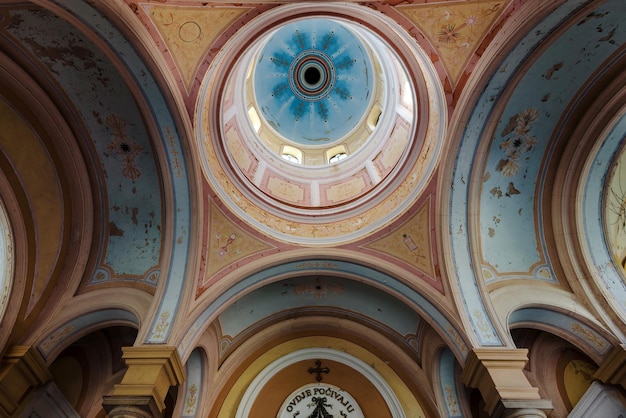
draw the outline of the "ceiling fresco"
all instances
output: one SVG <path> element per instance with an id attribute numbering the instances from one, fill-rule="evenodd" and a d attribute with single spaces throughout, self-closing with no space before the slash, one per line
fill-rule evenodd
<path id="1" fill-rule="evenodd" d="M 368 285 L 356 281 L 330 277 L 313 277 L 308 277 L 279 281 L 265 286 L 239 299 L 220 314 L 218 319 L 222 336 L 232 341 L 236 337 L 257 322 L 259 318 L 270 318 L 286 311 L 309 309 L 312 313 L 321 307 L 347 311 L 356 314 L 364 320 L 382 324 L 404 337 L 414 336 L 417 331 L 420 321 L 419 315 L 406 305 L 398 303 L 397 299 Z"/>
<path id="2" fill-rule="evenodd" d="M 282 136 L 301 145 L 314 146 L 331 143 L 345 136 L 358 125 L 365 116 L 374 95 L 373 66 L 368 49 L 351 27 L 329 19 L 306 19 L 285 25 L 272 34 L 263 47 L 253 68 L 255 102 L 262 116 Z"/>
<path id="3" fill-rule="evenodd" d="M 185 90 L 189 91 L 201 63 L 201 59 L 218 36 L 236 20 L 253 8 L 235 7 L 221 7 L 209 9 L 198 7 L 182 7 L 143 3 L 142 6 L 159 32 L 160 36 L 166 47 L 168 53 L 172 54 L 177 69 L 184 83 Z"/>
<path id="4" fill-rule="evenodd" d="M 400 5 L 398 9 L 427 36 L 428 40 L 437 49 L 439 58 L 445 67 L 453 84 L 457 84 L 470 59 L 478 46 L 510 1 L 481 1 L 432 4 Z"/>
<path id="5" fill-rule="evenodd" d="M 547 263 L 542 220 L 535 209 L 542 206 L 536 198 L 537 187 L 541 187 L 545 155 L 550 149 L 551 140 L 567 120 L 567 109 L 598 75 L 593 72 L 610 67 L 603 64 L 626 41 L 626 27 L 622 23 L 626 5 L 620 1 L 609 1 L 571 25 L 567 31 L 548 45 L 531 63 L 519 69 L 522 73 L 513 92 L 504 99 L 506 103 L 492 137 L 487 159 L 480 175 L 482 179 L 480 204 L 481 250 L 483 261 L 493 273 L 491 280 L 505 277 L 528 276 L 543 280 L 556 280 Z M 516 257 L 510 257 L 512 247 Z"/>
<path id="6" fill-rule="evenodd" d="M 189 189 L 186 163 L 177 128 L 161 90 L 135 49 L 107 19 L 86 2 L 60 1 L 54 4 L 81 17 L 83 23 L 97 34 L 95 44 L 74 26 L 48 11 L 32 5 L 10 9 L 3 17 L 3 36 L 20 45 L 32 55 L 25 57 L 33 61 L 38 56 L 42 66 L 37 71 L 45 71 L 54 82 L 51 88 L 67 105 L 67 111 L 81 121 L 75 129 L 90 140 L 83 142 L 84 152 L 94 168 L 101 213 L 104 217 L 100 224 L 97 264 L 93 274 L 85 278 L 85 289 L 98 285 L 110 286 L 114 283 L 138 284 L 153 292 L 160 280 L 162 240 L 165 233 L 170 237 L 167 275 L 165 285 L 176 296 L 164 299 L 160 305 L 164 317 L 174 316 L 183 284 L 182 274 L 186 269 L 189 244 Z M 166 196 L 172 205 L 171 220 L 164 228 L 162 206 Z M 163 339 L 162 316 L 154 319 L 153 333 Z M 131 92 L 124 76 L 134 80 L 138 89 Z M 111 49 L 108 57 L 103 51 L 102 38 Z M 157 163 L 157 150 L 163 150 L 164 161 Z M 153 133 L 158 133 L 159 141 L 152 142 Z M 130 70 L 130 75 L 120 69 Z"/>
<path id="7" fill-rule="evenodd" d="M 580 9 L 584 1 L 569 1 L 547 16 L 519 42 L 502 62 L 482 91 L 466 125 L 457 154 L 450 197 L 450 233 L 453 258 L 467 316 L 481 344 L 500 345 L 501 341 L 482 301 L 479 290 L 484 282 L 495 279 L 500 271 L 492 266 L 498 266 L 504 276 L 535 278 L 544 281 L 554 281 L 553 273 L 545 257 L 542 239 L 542 219 L 535 214 L 540 202 L 536 202 L 537 186 L 542 184 L 541 169 L 553 132 L 561 121 L 560 115 L 576 97 L 588 77 L 619 47 L 611 40 L 625 29 L 618 23 L 624 6 L 623 2 L 606 2 L 597 11 L 590 10 L 581 15 L 575 23 L 568 25 L 567 33 L 571 36 L 550 38 L 554 26 Z M 480 246 L 477 252 L 467 238 L 479 229 Z M 576 55 L 568 56 L 578 48 L 583 49 L 582 56 L 587 58 L 579 63 Z M 563 66 L 581 64 L 581 69 L 560 72 Z M 492 138 L 487 149 L 478 140 L 486 136 Z M 458 267 L 484 263 L 484 268 L 473 267 L 474 271 Z M 478 203 L 470 198 L 480 191 Z M 514 79 L 512 91 L 504 88 Z M 552 85 L 557 91 L 546 96 Z M 475 205 L 477 213 L 469 210 Z"/>
<path id="8" fill-rule="evenodd" d="M 0 81 L 0 197 L 18 201 L 0 202 L 0 315 L 21 326 L 6 346 L 31 346 L 47 363 L 93 331 L 115 326 L 137 330 L 135 342 L 120 352 L 137 354 L 140 365 L 152 351 L 165 351 L 177 370 L 178 404 L 172 416 L 229 418 L 258 407 L 274 386 L 307 390 L 312 373 L 296 385 L 288 374 L 321 355 L 361 379 L 381 379 L 371 391 L 392 397 L 385 414 L 401 416 L 409 404 L 421 416 L 467 417 L 468 403 L 483 395 L 476 379 L 491 379 L 489 357 L 510 356 L 522 388 L 545 404 L 544 387 L 535 387 L 536 356 L 550 357 L 550 350 L 528 353 L 527 345 L 572 347 L 599 365 L 619 350 L 626 336 L 626 87 L 618 87 L 608 103 L 601 103 L 626 76 L 625 0 L 396 0 L 332 2 L 234 3 L 196 0 L 94 1 L 56 0 L 18 3 L 0 0 L 0 59 L 0 76 L 15 67 L 23 71 L 17 82 Z M 48 136 L 21 105 L 45 107 L 60 128 Z M 9 275 L 15 265 L 28 278 L 15 303 Z M 17 99 L 17 86 L 34 92 Z"/>
<path id="9" fill-rule="evenodd" d="M 197 294 L 200 294 L 225 274 L 234 270 L 241 264 L 245 264 L 245 259 L 257 258 L 269 255 L 279 250 L 277 246 L 262 240 L 240 226 L 231 221 L 214 203 L 207 201 L 209 216 L 207 232 L 209 245 L 206 250 L 205 262 L 201 271 Z"/>
<path id="10" fill-rule="evenodd" d="M 394 231 L 388 232 L 378 239 L 373 239 L 362 246 L 362 248 L 385 254 L 394 259 L 401 260 L 418 270 L 418 274 L 424 275 L 427 283 L 431 284 L 443 293 L 436 261 L 434 229 L 434 212 L 432 195 L 429 195 L 415 210 L 411 217 L 404 222 Z"/>
<path id="11" fill-rule="evenodd" d="M 431 63 L 419 47 L 406 41 L 400 31 L 399 37 L 392 40 L 408 50 L 404 50 L 406 63 L 419 79 L 418 112 L 421 118 L 419 127 L 412 126 L 412 122 L 402 121 L 400 105 L 388 112 L 389 120 L 394 122 L 388 131 L 382 131 L 380 140 L 372 137 L 369 142 L 408 138 L 416 131 L 419 135 L 403 155 L 407 160 L 399 161 L 379 184 L 367 180 L 376 167 L 361 166 L 349 167 L 349 158 L 329 166 L 323 182 L 314 182 L 318 190 L 317 194 L 301 185 L 298 178 L 277 178 L 268 175 L 268 185 L 247 183 L 255 175 L 264 180 L 265 170 L 285 163 L 272 158 L 265 161 L 254 158 L 254 144 L 244 146 L 245 130 L 238 121 L 224 120 L 225 116 L 217 112 L 219 102 L 216 96 L 223 93 L 227 98 L 232 80 L 226 78 L 228 74 L 208 72 L 199 94 L 196 113 L 197 141 L 202 150 L 202 161 L 204 174 L 209 184 L 229 210 L 252 227 L 281 242 L 307 246 L 337 245 L 359 239 L 376 231 L 389 220 L 398 218 L 414 203 L 430 180 L 443 145 L 443 137 L 447 115 L 442 91 Z M 232 56 L 223 55 L 224 61 L 214 62 L 213 71 L 239 58 L 245 49 L 256 27 L 242 29 L 230 42 L 228 50 Z M 303 182 L 311 182 L 311 173 L 299 173 Z M 224 143 L 235 152 L 224 155 Z M 401 85 L 413 99 L 417 93 Z M 225 108 L 225 115 L 236 114 Z M 268 199 L 263 193 L 270 193 L 273 200 Z M 317 196 L 317 204 L 313 205 L 313 196 Z M 365 9 L 367 15 L 378 16 Z M 364 193 L 374 187 L 374 193 Z M 394 27 L 394 22 L 384 22 Z M 389 145 L 385 150 L 395 149 Z"/>
<path id="12" fill-rule="evenodd" d="M 153 287 L 157 285 L 162 233 L 162 199 L 157 171 L 148 134 L 132 95 L 117 71 L 104 53 L 73 26 L 47 11 L 32 7 L 11 10 L 3 25 L 5 36 L 10 36 L 42 64 L 73 105 L 72 112 L 79 112 L 86 133 L 93 141 L 87 151 L 98 161 L 96 165 L 102 184 L 100 200 L 104 206 L 101 211 L 109 219 L 103 223 L 101 254 L 98 267 L 89 282 L 93 284 L 115 279 L 140 281 Z"/>
<path id="13" fill-rule="evenodd" d="M 197 338 L 197 334 L 208 324 L 213 322 L 228 305 L 228 301 L 234 302 L 261 285 L 270 286 L 266 281 L 272 281 L 279 277 L 316 276 L 331 276 L 356 278 L 371 285 L 357 288 L 366 289 L 368 294 L 378 294 L 377 298 L 384 301 L 387 297 L 385 293 L 397 295 L 403 295 L 408 305 L 418 312 L 420 317 L 437 329 L 441 331 L 454 347 L 455 354 L 463 356 L 467 355 L 468 351 L 466 344 L 461 337 L 454 323 L 448 319 L 446 312 L 436 306 L 427 298 L 405 283 L 389 275 L 368 266 L 332 259 L 307 259 L 300 261 L 293 261 L 270 267 L 252 274 L 242 279 L 215 298 L 200 312 L 195 315 L 193 324 L 182 338 L 180 349 L 183 353 L 190 348 L 187 344 Z M 311 287 L 305 282 L 302 295 L 292 294 L 293 298 L 283 298 L 284 301 L 276 306 L 291 306 L 302 303 L 298 299 L 304 296 L 315 299 L 316 292 L 324 292 L 324 288 L 316 289 L 316 285 Z M 326 286 L 324 295 L 332 295 L 334 291 L 332 286 Z M 239 329 L 246 324 L 246 319 L 239 323 L 237 318 L 234 329 Z M 376 316 L 382 320 L 386 314 L 375 310 Z M 286 291 L 278 286 L 276 293 L 280 293 Z M 275 311 L 275 306 L 263 308 Z M 339 291 L 337 295 L 340 298 L 343 291 Z M 366 309 L 373 309 L 373 305 Z M 412 319 L 418 316 L 411 315 Z M 365 309 L 362 305 L 359 309 Z"/>

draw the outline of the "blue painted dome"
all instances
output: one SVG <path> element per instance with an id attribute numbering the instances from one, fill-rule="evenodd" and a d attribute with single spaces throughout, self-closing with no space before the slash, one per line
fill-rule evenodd
<path id="1" fill-rule="evenodd" d="M 305 146 L 327 145 L 344 137 L 361 121 L 369 109 L 374 86 L 372 61 L 365 46 L 358 36 L 338 21 L 318 18 L 297 21 L 284 26 L 272 35 L 260 52 L 254 70 L 254 91 L 256 103 L 261 115 L 276 132 L 285 138 Z"/>

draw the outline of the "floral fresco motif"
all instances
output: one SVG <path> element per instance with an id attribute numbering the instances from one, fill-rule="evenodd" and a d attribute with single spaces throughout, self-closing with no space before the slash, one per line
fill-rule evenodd
<path id="1" fill-rule="evenodd" d="M 207 282 L 219 271 L 233 265 L 237 261 L 265 250 L 269 250 L 271 246 L 264 243 L 246 232 L 241 228 L 229 221 L 227 217 L 215 206 L 211 205 L 209 210 L 210 214 L 210 225 L 209 230 L 213 232 L 208 236 L 209 241 L 206 255 L 207 265 L 204 278 L 203 283 Z"/>
<path id="2" fill-rule="evenodd" d="M 293 290 L 294 294 L 299 295 L 299 296 L 309 294 L 314 295 L 317 299 L 324 297 L 329 294 L 339 295 L 343 294 L 344 290 L 343 286 L 341 284 L 333 283 L 328 284 L 318 280 L 314 283 L 310 283 L 298 284 L 294 286 Z"/>
<path id="3" fill-rule="evenodd" d="M 47 352 L 48 351 L 59 342 L 69 335 L 75 330 L 75 326 L 70 324 L 49 336 L 41 345 L 42 349 Z"/>
<path id="4" fill-rule="evenodd" d="M 463 2 L 457 2 L 433 5 L 429 4 L 399 7 L 400 11 L 404 13 L 429 39 L 433 46 L 438 50 L 440 57 L 452 80 L 456 83 L 469 59 L 494 22 L 506 5 L 507 1 L 477 1 L 470 4 Z"/>
<path id="5" fill-rule="evenodd" d="M 535 109 L 527 109 L 512 116 L 507 124 L 499 135 L 504 138 L 499 147 L 505 153 L 506 158 L 501 159 L 495 169 L 506 177 L 512 177 L 518 174 L 520 170 L 520 158 L 534 149 L 537 142 L 536 137 L 530 134 L 530 129 L 532 124 L 539 116 L 539 112 Z"/>
<path id="6" fill-rule="evenodd" d="M 445 399 L 447 408 L 449 412 L 453 414 L 457 414 L 460 412 L 459 409 L 458 400 L 456 396 L 456 393 L 451 385 L 446 385 L 444 391 L 445 389 Z"/>
<path id="7" fill-rule="evenodd" d="M 137 156 L 143 152 L 143 147 L 132 140 L 126 133 L 126 121 L 120 117 L 114 114 L 110 114 L 106 119 L 106 123 L 112 132 L 113 140 L 106 145 L 106 150 L 113 152 L 122 157 L 123 166 L 122 171 L 123 176 L 133 181 L 137 180 L 141 176 L 141 172 L 135 163 Z"/>
<path id="8" fill-rule="evenodd" d="M 167 310 L 162 312 L 159 316 L 158 320 L 154 327 L 154 330 L 151 337 L 153 340 L 164 338 L 165 334 L 169 328 L 170 323 L 170 319 L 171 313 Z"/>
<path id="9" fill-rule="evenodd" d="M 583 338 L 587 341 L 592 344 L 599 350 L 603 349 L 606 345 L 604 341 L 600 338 L 591 330 L 584 327 L 578 323 L 575 322 L 571 324 L 571 330 Z"/>
<path id="10" fill-rule="evenodd" d="M 189 388 L 187 394 L 187 396 L 185 402 L 185 410 L 184 412 L 186 415 L 190 415 L 194 413 L 196 408 L 197 396 L 198 387 L 194 384 L 193 383 Z"/>

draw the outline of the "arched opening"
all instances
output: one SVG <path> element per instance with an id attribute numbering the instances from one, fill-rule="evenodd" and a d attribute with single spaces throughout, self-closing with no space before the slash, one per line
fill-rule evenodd
<path id="1" fill-rule="evenodd" d="M 551 399 L 554 408 L 551 416 L 568 416 L 594 381 L 593 376 L 599 366 L 589 357 L 571 343 L 549 332 L 528 328 L 519 328 L 512 330 L 511 334 L 517 347 L 529 349 L 529 361 L 524 371 L 532 385 L 538 388 L 542 397 Z"/>
<path id="2" fill-rule="evenodd" d="M 127 326 L 110 326 L 92 332 L 78 339 L 63 349 L 50 365 L 49 369 L 53 377 L 53 383 L 58 389 L 69 405 L 73 409 L 81 416 L 86 416 L 102 418 L 106 417 L 106 413 L 102 405 L 102 398 L 113 390 L 114 385 L 120 383 L 127 368 L 122 357 L 122 347 L 134 345 L 137 335 L 137 330 Z M 39 413 L 42 411 L 33 411 Z"/>

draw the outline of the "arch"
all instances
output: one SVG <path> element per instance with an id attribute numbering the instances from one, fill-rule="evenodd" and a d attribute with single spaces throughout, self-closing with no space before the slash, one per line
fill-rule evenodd
<path id="1" fill-rule="evenodd" d="M 508 319 L 509 329 L 530 328 L 545 331 L 553 334 L 578 347 L 588 356 L 598 364 L 602 364 L 602 359 L 606 357 L 616 343 L 614 337 L 596 324 L 571 311 L 560 311 L 552 307 L 536 305 L 530 305 L 518 309 L 512 312 Z"/>
<path id="2" fill-rule="evenodd" d="M 30 338 L 38 331 L 36 315 L 47 316 L 65 299 L 64 290 L 77 287 L 84 273 L 93 237 L 93 196 L 90 181 L 90 174 L 82 154 L 81 148 L 64 111 L 55 100 L 55 96 L 39 84 L 37 80 L 8 55 L 0 53 L 0 102 L 7 107 L 2 111 L 5 116 L 13 112 L 11 126 L 2 126 L 5 132 L 21 132 L 22 138 L 9 138 L 0 153 L 3 166 L 0 176 L 0 197 L 6 217 L 5 237 L 11 236 L 12 269 L 11 274 L 12 287 L 6 296 L 6 313 L 2 318 L 3 330 L 13 330 L 11 335 L 0 335 L 0 345 L 11 338 L 12 342 L 30 343 Z"/>
<path id="3" fill-rule="evenodd" d="M 100 46 L 115 67 L 136 103 L 150 137 L 156 138 L 153 143 L 157 168 L 160 172 L 160 190 L 164 203 L 163 210 L 164 214 L 161 246 L 168 248 L 162 261 L 157 293 L 163 296 L 155 303 L 151 327 L 141 328 L 139 337 L 147 343 L 165 343 L 168 338 L 177 315 L 187 269 L 193 263 L 189 262 L 192 236 L 195 230 L 192 226 L 191 196 L 197 185 L 192 179 L 194 171 L 193 159 L 189 158 L 190 145 L 182 138 L 192 129 L 171 109 L 183 105 L 166 96 L 159 87 L 165 78 L 153 61 L 143 59 L 136 47 L 140 45 L 145 47 L 144 40 L 135 38 L 136 44 L 131 43 L 115 24 L 90 4 L 63 0 L 60 6 L 50 5 L 60 15 L 72 20 L 75 25 L 91 35 L 90 40 Z M 135 17 L 131 9 L 114 2 L 100 4 L 109 14 L 122 19 Z M 156 51 L 148 50 L 146 54 L 156 54 Z"/>
<path id="4" fill-rule="evenodd" d="M 324 258 L 309 258 L 301 260 L 289 262 L 266 267 L 255 272 L 239 280 L 213 299 L 208 305 L 197 310 L 193 320 L 180 338 L 179 350 L 184 359 L 189 353 L 190 348 L 207 326 L 211 322 L 232 303 L 236 300 L 258 288 L 270 283 L 286 278 L 305 275 L 325 275 L 349 278 L 357 280 L 386 292 L 402 301 L 414 310 L 436 330 L 451 348 L 461 363 L 469 351 L 463 339 L 464 335 L 445 313 L 426 297 L 400 280 L 384 272 L 365 265 L 347 261 Z"/>
<path id="5" fill-rule="evenodd" d="M 247 418 L 253 403 L 256 399 L 260 391 L 269 380 L 277 373 L 286 367 L 299 361 L 323 358 L 340 362 L 352 368 L 366 377 L 376 388 L 383 397 L 391 412 L 393 418 L 398 418 L 405 417 L 406 415 L 397 397 L 387 382 L 380 375 L 376 370 L 362 360 L 346 352 L 328 348 L 308 348 L 292 352 L 276 360 L 264 368 L 255 378 L 248 387 L 238 408 L 235 417 L 238 418 Z"/>
<path id="6" fill-rule="evenodd" d="M 8 306 L 8 302 L 13 286 L 14 276 L 13 278 L 14 266 L 14 243 L 12 229 L 4 202 L 0 198 L 0 322 L 4 320 L 4 315 Z"/>
<path id="7" fill-rule="evenodd" d="M 133 327 L 112 325 L 92 330 L 71 343 L 56 355 L 54 359 L 48 359 L 48 368 L 52 375 L 54 382 L 69 403 L 75 410 L 74 414 L 67 414 L 73 417 L 102 416 L 104 411 L 102 404 L 102 397 L 112 391 L 114 386 L 122 380 L 126 366 L 122 356 L 122 347 L 131 346 L 136 339 L 137 329 Z"/>
<path id="8" fill-rule="evenodd" d="M 112 308 L 92 311 L 67 321 L 44 334 L 36 345 L 39 351 L 49 364 L 62 350 L 81 337 L 96 330 L 110 326 L 119 325 L 129 326 L 133 328 L 139 329 L 139 322 L 136 316 L 127 310 Z"/>
<path id="9" fill-rule="evenodd" d="M 598 281 L 604 296 L 622 321 L 622 323 L 626 323 L 626 279 L 618 270 L 619 262 L 611 255 L 606 242 L 606 232 L 604 222 L 605 216 L 603 210 L 605 199 L 605 183 L 607 174 L 626 136 L 626 108 L 622 108 L 620 113 L 608 127 L 604 140 L 587 163 L 588 173 L 585 183 L 581 185 L 580 193 L 583 198 L 583 202 L 577 214 L 583 225 L 586 248 L 590 259 L 587 263 L 590 267 L 593 276 Z"/>
<path id="10" fill-rule="evenodd" d="M 584 311 L 593 313 L 614 335 L 623 340 L 624 336 L 624 303 L 618 295 L 624 295 L 624 279 L 618 253 L 612 254 L 610 239 L 611 227 L 605 208 L 608 203 L 610 189 L 609 178 L 623 146 L 619 136 L 625 132 L 624 115 L 626 108 L 626 90 L 624 86 L 626 75 L 623 71 L 626 60 L 626 55 L 623 50 L 609 58 L 585 88 L 566 124 L 561 127 L 553 153 L 562 157 L 553 160 L 548 168 L 554 175 L 542 190 L 546 228 L 553 229 L 553 258 L 558 261 L 557 268 L 562 269 L 562 276 L 574 293 L 584 300 Z"/>
<path id="11" fill-rule="evenodd" d="M 590 5 L 590 10 L 583 10 L 586 2 L 577 0 L 560 3 L 557 7 L 547 2 L 539 6 L 527 4 L 523 6 L 536 10 L 525 10 L 526 21 L 522 23 L 529 31 L 519 31 L 520 27 L 508 22 L 498 36 L 501 41 L 491 45 L 505 45 L 482 55 L 485 64 L 474 74 L 482 74 L 483 80 L 471 80 L 476 88 L 465 88 L 469 93 L 461 99 L 473 104 L 473 110 L 453 121 L 459 139 L 454 157 L 449 162 L 441 187 L 442 195 L 449 188 L 449 199 L 444 200 L 445 225 L 449 234 L 442 234 L 444 244 L 452 249 L 448 261 L 454 286 L 459 288 L 455 294 L 464 295 L 458 301 L 464 321 L 473 332 L 469 334 L 478 346 L 504 346 L 512 343 L 505 329 L 506 324 L 498 320 L 488 295 L 489 290 L 486 281 L 492 275 L 481 266 L 492 266 L 500 261 L 513 266 L 502 268 L 502 279 L 527 279 L 554 282 L 552 266 L 547 257 L 543 219 L 536 216 L 535 199 L 544 174 L 542 163 L 549 140 L 535 148 L 534 134 L 550 138 L 551 131 L 559 121 L 559 117 L 546 117 L 552 110 L 539 97 L 531 99 L 540 104 L 544 121 L 524 133 L 524 137 L 507 143 L 508 122 L 519 120 L 526 124 L 538 116 L 538 109 L 522 107 L 529 103 L 517 99 L 532 90 L 537 95 L 532 83 L 541 79 L 546 61 L 552 60 L 555 52 L 566 53 L 570 50 L 562 45 L 584 35 L 577 24 L 576 16 L 582 18 L 598 5 Z M 554 102 L 553 114 L 561 115 L 596 68 L 587 64 L 569 84 L 562 81 L 563 100 Z M 535 149 L 531 167 L 513 167 L 518 161 L 509 161 L 506 152 L 507 145 L 518 141 L 528 140 L 528 150 Z M 617 46 L 609 46 L 594 56 L 593 64 L 600 65 Z M 520 194 L 510 178 L 514 175 L 524 183 L 524 194 Z M 512 246 L 525 250 L 517 257 L 507 257 L 506 251 Z M 498 134 L 502 142 L 492 141 Z M 618 17 L 613 15 L 612 26 Z"/>

